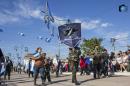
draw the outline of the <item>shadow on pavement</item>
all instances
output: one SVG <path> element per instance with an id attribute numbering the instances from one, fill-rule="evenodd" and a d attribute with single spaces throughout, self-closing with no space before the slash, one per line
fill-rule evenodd
<path id="1" fill-rule="evenodd" d="M 10 80 L 13 80 L 22 79 L 29 78 L 27 77 L 22 77 L 20 78 L 14 78 Z"/>
<path id="2" fill-rule="evenodd" d="M 107 79 L 114 77 L 129 77 L 127 76 L 119 75 L 115 75 L 113 76 L 106 77 L 102 77 L 99 79 L 93 79 L 95 78 L 85 80 L 80 82 L 80 84 L 84 83 L 85 82 L 96 80 Z"/>
<path id="3" fill-rule="evenodd" d="M 80 84 L 81 84 L 88 81 L 98 80 L 93 78 L 92 79 L 88 79 L 80 82 Z"/>
<path id="4" fill-rule="evenodd" d="M 58 84 L 60 85 L 59 86 L 61 85 L 60 84 L 66 86 L 73 86 L 71 85 L 66 85 L 62 83 L 60 83 L 58 82 L 65 82 L 71 79 L 64 79 L 66 80 L 62 80 L 52 81 L 51 85 L 52 84 L 58 83 Z M 46 86 L 49 85 L 51 84 L 46 84 Z"/>
<path id="5" fill-rule="evenodd" d="M 8 82 L 20 83 L 33 82 L 33 80 L 11 80 L 9 81 Z"/>
<path id="6" fill-rule="evenodd" d="M 64 77 L 71 76 L 69 75 L 63 75 L 61 76 L 56 77 L 56 75 L 54 78 Z"/>
<path id="7" fill-rule="evenodd" d="M 114 75 L 112 76 L 109 77 L 127 77 L 129 76 L 121 75 Z"/>
<path id="8" fill-rule="evenodd" d="M 52 81 L 52 84 L 62 82 L 68 81 L 70 79 L 64 79 L 66 80 L 62 80 Z"/>
<path id="9" fill-rule="evenodd" d="M 11 83 L 6 86 L 18 86 L 16 84 L 12 83 Z"/>

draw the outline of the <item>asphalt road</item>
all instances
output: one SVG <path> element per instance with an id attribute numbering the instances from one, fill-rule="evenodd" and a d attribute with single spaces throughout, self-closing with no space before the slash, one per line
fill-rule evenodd
<path id="1" fill-rule="evenodd" d="M 130 86 L 130 76 L 122 75 L 115 75 L 112 77 L 97 79 L 93 79 L 92 75 L 86 75 L 80 76 L 78 73 L 77 78 L 80 83 L 80 86 Z M 28 78 L 28 75 L 23 73 L 20 75 L 16 73 L 13 73 L 11 77 L 11 80 L 7 81 L 6 82 L 7 86 L 33 86 L 33 78 Z M 54 75 L 50 76 L 52 77 L 52 84 L 48 84 L 48 82 L 46 82 L 46 85 L 49 86 L 76 86 L 72 83 L 71 82 L 71 74 L 64 74 L 59 77 L 58 78 Z M 40 85 L 38 86 L 41 86 L 41 82 L 40 78 L 38 78 L 37 83 L 38 84 Z"/>

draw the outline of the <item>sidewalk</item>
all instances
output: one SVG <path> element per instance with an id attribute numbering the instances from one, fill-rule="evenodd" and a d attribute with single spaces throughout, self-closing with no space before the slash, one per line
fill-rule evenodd
<path id="1" fill-rule="evenodd" d="M 130 72 L 115 72 L 115 75 L 126 76 L 130 76 Z M 69 72 L 63 72 L 63 75 L 71 75 L 73 73 Z M 78 72 L 77 75 L 80 75 L 80 72 Z M 93 75 L 93 73 L 90 74 Z"/>
<path id="2" fill-rule="evenodd" d="M 116 72 L 115 75 L 121 75 L 126 76 L 130 76 L 130 72 Z"/>

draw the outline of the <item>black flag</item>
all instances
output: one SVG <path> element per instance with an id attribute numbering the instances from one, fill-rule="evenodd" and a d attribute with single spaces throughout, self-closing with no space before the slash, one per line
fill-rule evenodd
<path id="1" fill-rule="evenodd" d="M 74 47 L 78 45 L 81 39 L 81 23 L 71 23 L 69 24 L 65 24 L 58 27 L 59 31 L 59 35 L 61 42 L 71 47 Z"/>

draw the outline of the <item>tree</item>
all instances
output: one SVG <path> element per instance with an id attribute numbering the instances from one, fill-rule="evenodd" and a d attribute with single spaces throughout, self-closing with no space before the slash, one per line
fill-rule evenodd
<path id="1" fill-rule="evenodd" d="M 102 52 L 104 48 L 104 47 L 101 46 L 101 44 L 103 40 L 102 38 L 98 38 L 94 37 L 90 39 L 85 39 L 81 45 L 81 49 L 83 54 L 85 55 L 87 53 Z"/>

